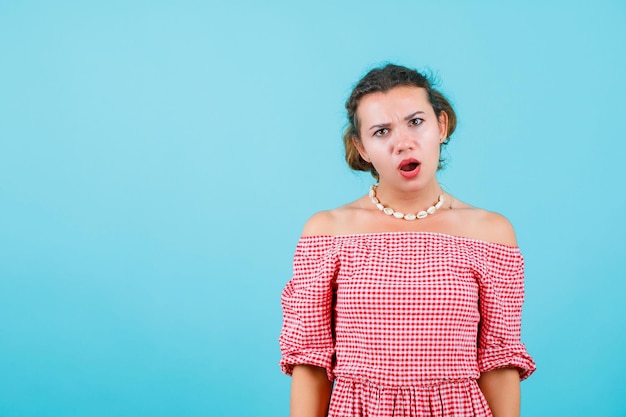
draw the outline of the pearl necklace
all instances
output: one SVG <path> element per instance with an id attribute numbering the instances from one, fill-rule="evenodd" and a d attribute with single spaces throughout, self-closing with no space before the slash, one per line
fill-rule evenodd
<path id="1" fill-rule="evenodd" d="M 425 210 L 423 210 L 415 214 L 410 213 L 406 214 L 396 211 L 389 207 L 385 207 L 378 199 L 376 195 L 376 189 L 379 184 L 375 184 L 370 186 L 369 196 L 373 204 L 375 204 L 377 208 L 385 214 L 394 217 L 398 219 L 403 219 L 411 221 L 417 219 L 422 219 L 428 216 L 434 214 L 443 204 L 444 200 L 444 196 L 442 193 L 439 197 L 437 202 L 433 205 L 429 207 Z"/>

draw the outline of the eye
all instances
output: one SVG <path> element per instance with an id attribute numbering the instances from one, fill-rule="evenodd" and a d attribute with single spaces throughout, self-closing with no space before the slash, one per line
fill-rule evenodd
<path id="1" fill-rule="evenodd" d="M 374 132 L 374 136 L 376 136 L 380 137 L 385 135 L 390 131 L 386 128 L 382 128 L 384 129 L 380 129 Z"/>
<path id="2" fill-rule="evenodd" d="M 414 118 L 409 121 L 409 125 L 416 126 L 417 126 L 423 123 L 424 120 L 420 118 Z"/>

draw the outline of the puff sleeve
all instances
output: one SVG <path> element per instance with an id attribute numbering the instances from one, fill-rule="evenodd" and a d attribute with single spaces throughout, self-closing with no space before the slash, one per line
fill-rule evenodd
<path id="1" fill-rule="evenodd" d="M 535 369 L 535 364 L 521 340 L 521 315 L 524 298 L 524 260 L 518 248 L 509 247 L 500 245 L 493 245 L 486 255 L 485 269 L 480 279 L 479 305 L 481 318 L 478 339 L 478 368 L 481 373 L 500 368 L 509 367 L 518 368 L 522 380 L 531 375 Z"/>
<path id="2" fill-rule="evenodd" d="M 280 362 L 281 370 L 290 376 L 295 365 L 306 364 L 326 368 L 329 380 L 333 380 L 334 341 L 332 328 L 334 284 L 339 264 L 337 253 L 334 247 L 332 237 L 302 237 L 297 245 L 293 263 L 293 275 L 282 292 L 281 301 L 283 312 L 283 324 L 279 342 L 282 356 Z"/>

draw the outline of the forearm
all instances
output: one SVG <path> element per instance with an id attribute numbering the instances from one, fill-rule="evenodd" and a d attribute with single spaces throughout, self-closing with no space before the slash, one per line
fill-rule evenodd
<path id="1" fill-rule="evenodd" d="M 328 406 L 332 389 L 332 382 L 328 380 L 326 369 L 308 365 L 298 365 L 293 368 L 291 391 L 290 417 L 323 417 L 327 415 Z"/>
<path id="2" fill-rule="evenodd" d="M 478 383 L 482 392 L 485 397 L 494 417 L 520 417 L 520 386 L 519 371 L 515 368 L 502 368 L 481 374 Z"/>

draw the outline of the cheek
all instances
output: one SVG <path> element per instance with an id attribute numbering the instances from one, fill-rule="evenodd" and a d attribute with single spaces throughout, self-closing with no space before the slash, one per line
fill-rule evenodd
<path id="1" fill-rule="evenodd" d="M 438 137 L 437 140 L 430 141 L 428 144 L 428 154 L 431 155 L 432 162 L 438 164 L 439 162 L 440 155 L 441 151 L 441 142 L 440 144 Z"/>
<path id="2" fill-rule="evenodd" d="M 371 156 L 372 156 L 383 153 L 387 148 L 388 145 L 383 142 L 384 141 L 368 140 L 363 146 L 364 150 Z"/>

